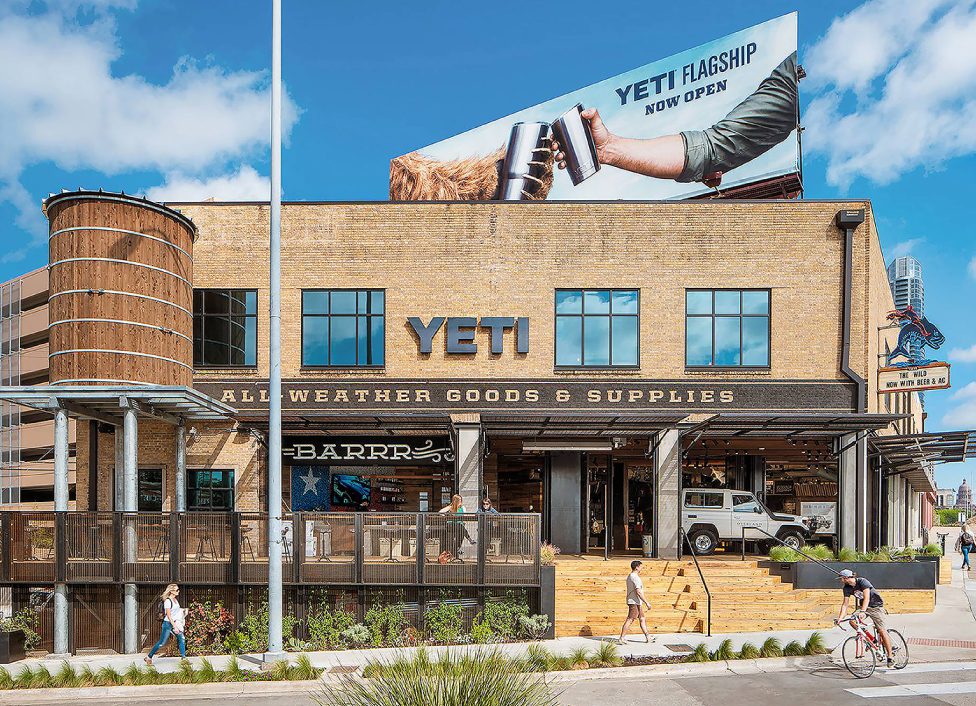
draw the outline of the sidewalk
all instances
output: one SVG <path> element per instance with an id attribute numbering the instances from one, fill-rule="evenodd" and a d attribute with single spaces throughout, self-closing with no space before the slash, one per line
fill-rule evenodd
<path id="1" fill-rule="evenodd" d="M 961 556 L 950 550 L 954 565 L 952 584 L 938 586 L 936 609 L 933 613 L 892 615 L 888 626 L 899 630 L 909 639 L 976 641 L 976 619 L 971 603 L 976 605 L 976 574 L 971 578 L 958 568 L 961 564 Z M 822 630 L 773 631 L 714 635 L 710 637 L 696 633 L 656 634 L 650 644 L 643 643 L 643 636 L 631 637 L 627 644 L 618 648 L 621 656 L 679 656 L 688 652 L 677 646 L 687 646 L 693 649 L 700 643 L 704 643 L 713 651 L 724 639 L 730 639 L 735 651 L 748 641 L 759 647 L 768 637 L 776 637 L 784 645 L 793 640 L 805 643 L 813 632 L 821 632 L 828 648 L 836 648 L 850 633 L 835 627 Z M 331 670 L 338 667 L 360 667 L 370 661 L 386 661 L 415 652 L 419 648 L 380 648 L 376 649 L 305 652 L 315 667 Z M 602 641 L 614 640 L 615 636 L 561 638 L 533 643 L 518 643 L 497 645 L 504 654 L 513 657 L 525 654 L 531 644 L 540 644 L 554 654 L 565 655 L 580 647 L 592 650 L 598 649 Z M 976 660 L 976 648 L 909 644 L 912 661 Z M 108 665 L 122 672 L 133 663 L 144 667 L 141 654 L 136 656 L 74 656 L 68 660 L 77 670 L 87 665 L 94 671 Z M 26 665 L 34 667 L 42 665 L 53 671 L 60 667 L 60 660 L 30 659 L 7 666 L 13 675 Z M 179 658 L 155 657 L 154 663 L 160 672 L 175 671 L 179 665 Z M 242 667 L 256 670 L 260 668 L 260 655 L 240 655 L 238 659 Z M 223 668 L 229 660 L 229 655 L 207 657 L 216 670 Z M 451 649 L 472 649 L 468 647 L 427 647 L 432 656 Z M 189 659 L 196 669 L 201 666 L 203 657 L 193 657 Z M 293 663 L 299 653 L 290 653 L 289 657 Z M 837 604 L 839 609 L 841 593 L 838 585 Z"/>

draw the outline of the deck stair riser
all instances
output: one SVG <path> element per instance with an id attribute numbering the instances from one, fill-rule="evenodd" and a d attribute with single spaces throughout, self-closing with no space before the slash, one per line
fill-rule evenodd
<path id="1" fill-rule="evenodd" d="M 820 594 L 794 590 L 753 561 L 703 560 L 701 569 L 712 595 L 712 631 L 788 629 L 828 627 L 835 607 L 824 605 Z M 595 635 L 612 635 L 618 631 L 626 614 L 624 581 L 630 570 L 630 560 L 566 559 L 558 561 L 556 572 L 556 636 Z M 645 560 L 641 574 L 646 595 L 652 607 L 645 612 L 648 629 L 652 632 L 704 632 L 707 607 L 705 592 L 698 570 L 692 562 Z M 639 635 L 639 627 L 635 624 L 631 632 Z"/>

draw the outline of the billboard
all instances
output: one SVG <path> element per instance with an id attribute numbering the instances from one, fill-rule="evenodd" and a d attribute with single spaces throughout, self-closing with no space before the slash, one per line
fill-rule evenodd
<path id="1" fill-rule="evenodd" d="M 688 198 L 706 193 L 718 182 L 723 189 L 799 172 L 797 57 L 797 14 L 791 13 L 531 107 L 391 160 L 390 200 L 651 200 Z"/>

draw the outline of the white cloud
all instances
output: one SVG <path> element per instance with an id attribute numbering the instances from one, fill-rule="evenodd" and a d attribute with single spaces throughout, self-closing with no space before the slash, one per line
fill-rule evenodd
<path id="1" fill-rule="evenodd" d="M 911 254 L 914 248 L 926 239 L 923 235 L 922 237 L 914 238 L 896 243 L 891 249 L 891 257 L 901 257 Z"/>
<path id="2" fill-rule="evenodd" d="M 968 272 L 970 276 L 976 279 L 976 255 L 970 260 L 968 266 Z"/>
<path id="3" fill-rule="evenodd" d="M 268 71 L 236 71 L 199 63 L 187 56 L 179 60 L 167 82 L 157 85 L 138 75 L 114 76 L 111 66 L 122 54 L 112 15 L 104 13 L 111 6 L 131 7 L 135 0 L 60 0 L 44 15 L 0 14 L 0 68 L 0 143 L 0 199 L 12 203 L 18 211 L 17 225 L 31 233 L 34 246 L 46 242 L 46 229 L 38 214 L 39 198 L 28 196 L 19 182 L 24 169 L 37 163 L 52 163 L 63 170 L 92 169 L 110 175 L 132 170 L 148 170 L 167 175 L 167 185 L 189 187 L 190 182 L 230 169 L 229 175 L 199 182 L 225 188 L 239 187 L 252 194 L 258 175 L 235 166 L 266 149 L 270 139 L 269 78 Z M 286 93 L 283 111 L 283 134 L 287 137 L 300 112 Z M 87 12 L 85 24 L 74 21 L 72 14 L 81 8 Z M 23 243 L 4 259 L 16 259 L 30 243 Z"/>
<path id="4" fill-rule="evenodd" d="M 976 428 L 976 382 L 971 382 L 952 394 L 949 399 L 962 401 L 958 405 L 951 409 L 943 416 L 941 422 L 942 428 L 960 428 L 971 429 Z"/>
<path id="5" fill-rule="evenodd" d="M 976 344 L 967 349 L 959 348 L 953 348 L 948 353 L 949 360 L 955 362 L 969 363 L 976 362 Z"/>
<path id="6" fill-rule="evenodd" d="M 827 181 L 845 188 L 860 175 L 882 185 L 917 167 L 937 170 L 947 159 L 976 152 L 976 26 L 976 5 L 970 0 L 870 0 L 851 13 L 834 21 L 824 36 L 808 50 L 803 61 L 813 86 L 823 91 L 811 100 L 803 119 L 807 132 L 804 143 L 809 152 L 824 154 L 828 162 Z M 844 101 L 853 92 L 853 100 Z"/>
<path id="7" fill-rule="evenodd" d="M 236 173 L 227 174 L 204 180 L 179 174 L 167 175 L 165 183 L 147 190 L 146 195 L 149 199 L 162 202 L 201 201 L 212 199 L 219 201 L 267 201 L 270 197 L 270 178 L 261 175 L 250 165 L 242 165 Z"/>

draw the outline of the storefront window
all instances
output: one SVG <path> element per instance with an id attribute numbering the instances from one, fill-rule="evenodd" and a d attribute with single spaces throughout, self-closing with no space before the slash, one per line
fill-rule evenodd
<path id="1" fill-rule="evenodd" d="M 257 290 L 198 289 L 194 291 L 193 310 L 193 358 L 195 366 L 255 366 L 257 362 Z"/>
<path id="2" fill-rule="evenodd" d="M 384 362 L 385 336 L 385 298 L 383 290 L 308 290 L 303 292 L 302 309 L 302 365 L 307 366 L 382 366 Z"/>
<path id="3" fill-rule="evenodd" d="M 768 367 L 770 363 L 770 295 L 769 290 L 686 290 L 686 365 L 690 367 L 718 366 L 723 367 Z"/>
<path id="4" fill-rule="evenodd" d="M 138 473 L 138 512 L 161 512 L 163 508 L 163 473 L 161 468 L 139 468 Z"/>
<path id="5" fill-rule="evenodd" d="M 187 510 L 192 511 L 234 511 L 234 470 L 221 470 L 207 469 L 205 470 L 187 470 Z"/>
<path id="6" fill-rule="evenodd" d="M 588 366 L 613 366 L 638 367 L 639 309 L 638 290 L 557 290 L 555 294 L 556 332 L 555 353 L 557 366 L 581 367 Z"/>

